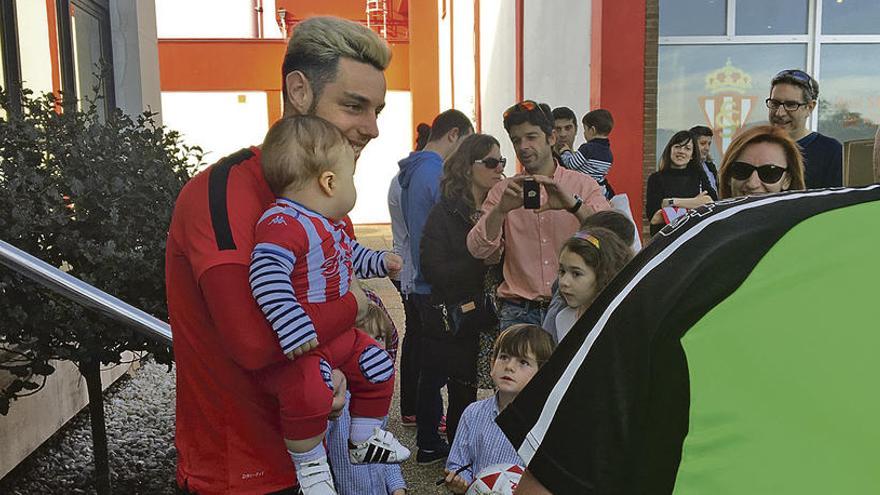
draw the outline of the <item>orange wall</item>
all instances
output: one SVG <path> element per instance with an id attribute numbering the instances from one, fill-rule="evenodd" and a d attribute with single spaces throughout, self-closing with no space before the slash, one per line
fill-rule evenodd
<path id="1" fill-rule="evenodd" d="M 410 0 L 408 7 L 409 11 L 409 48 L 411 52 L 409 78 L 413 109 L 413 127 L 422 122 L 430 124 L 439 112 L 439 82 L 438 21 L 437 0 Z"/>
<path id="2" fill-rule="evenodd" d="M 286 47 L 285 40 L 185 40 L 163 39 L 158 41 L 161 91 L 256 91 L 279 90 L 281 86 L 281 65 Z"/>
<path id="3" fill-rule="evenodd" d="M 410 45 L 404 44 L 392 44 L 392 61 L 385 74 L 389 90 L 411 91 L 411 68 Z"/>
<path id="4" fill-rule="evenodd" d="M 281 91 L 281 66 L 286 47 L 285 40 L 231 39 L 189 40 L 163 39 L 158 42 L 161 91 Z M 392 45 L 392 62 L 386 73 L 388 89 L 408 91 L 410 87 L 409 74 L 410 68 L 409 45 Z M 269 116 L 280 115 L 280 102 L 276 111 L 270 109 Z M 270 105 L 279 101 L 273 94 L 269 96 Z"/>
<path id="5" fill-rule="evenodd" d="M 158 45 L 159 51 L 160 81 L 161 91 L 268 91 L 269 123 L 275 121 L 281 114 L 280 92 L 281 88 L 281 66 L 286 47 L 286 41 L 275 39 L 160 39 Z M 275 6 L 286 8 L 297 20 L 317 15 L 333 15 L 353 20 L 362 20 L 366 18 L 364 0 L 279 0 Z M 392 44 L 392 62 L 386 72 L 388 90 L 410 91 L 410 46 L 406 44 Z M 390 0 L 395 10 L 394 19 L 404 19 L 397 12 L 405 0 Z"/>
<path id="6" fill-rule="evenodd" d="M 286 47 L 286 40 L 252 39 L 160 39 L 158 45 L 159 50 L 160 84 L 162 91 L 266 91 L 270 125 L 281 115 L 281 66 Z M 317 15 L 332 15 L 353 20 L 362 20 L 366 18 L 364 0 L 278 0 L 275 7 L 286 9 L 294 18 L 302 19 Z M 392 61 L 385 74 L 389 90 L 411 91 L 410 76 L 410 44 L 392 44 Z M 405 20 L 404 14 L 398 14 L 402 5 L 406 11 L 408 0 L 389 0 L 389 5 L 394 7 L 394 19 Z M 435 69 L 432 82 L 429 75 L 420 78 L 431 81 L 434 87 L 434 104 L 431 117 L 435 114 L 440 92 L 436 90 L 438 73 Z M 432 18 L 434 35 L 433 45 L 421 49 L 430 52 L 436 61 L 436 18 Z M 422 0 L 415 3 L 431 4 Z M 47 0 L 47 4 L 55 2 Z"/>

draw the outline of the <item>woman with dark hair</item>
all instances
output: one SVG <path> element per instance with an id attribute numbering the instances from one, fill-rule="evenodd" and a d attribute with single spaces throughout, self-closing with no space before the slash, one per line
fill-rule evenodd
<path id="1" fill-rule="evenodd" d="M 426 222 L 420 244 L 421 269 L 424 276 L 431 285 L 432 299 L 437 308 L 436 317 L 424 320 L 426 334 L 439 335 L 433 356 L 425 356 L 425 360 L 437 360 L 444 367 L 448 377 L 447 438 L 452 442 L 461 416 L 465 408 L 476 399 L 481 333 L 497 328 L 494 310 L 488 301 L 485 280 L 489 267 L 483 260 L 474 258 L 467 249 L 466 237 L 479 216 L 479 208 L 492 186 L 502 180 L 506 160 L 501 157 L 499 143 L 494 137 L 483 134 L 475 134 L 464 139 L 457 151 L 446 160 L 441 181 L 441 199 L 432 209 Z"/>
<path id="2" fill-rule="evenodd" d="M 646 216 L 649 220 L 651 236 L 655 234 L 664 226 L 685 211 L 718 200 L 717 196 L 701 168 L 700 155 L 692 135 L 689 131 L 683 130 L 674 134 L 667 144 L 661 156 L 659 170 L 649 176 L 647 185 L 646 200 Z"/>

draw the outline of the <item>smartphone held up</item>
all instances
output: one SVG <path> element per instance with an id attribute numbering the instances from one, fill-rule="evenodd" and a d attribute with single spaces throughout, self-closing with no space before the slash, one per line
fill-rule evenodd
<path id="1" fill-rule="evenodd" d="M 526 178 L 523 182 L 522 188 L 523 192 L 523 207 L 526 209 L 540 209 L 540 184 L 532 178 Z"/>

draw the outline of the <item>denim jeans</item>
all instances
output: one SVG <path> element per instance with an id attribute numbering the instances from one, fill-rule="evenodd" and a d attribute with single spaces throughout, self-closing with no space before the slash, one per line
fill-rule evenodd
<path id="1" fill-rule="evenodd" d="M 521 323 L 532 324 L 541 326 L 546 315 L 546 307 L 534 307 L 528 308 L 522 305 L 512 303 L 502 299 L 500 302 L 499 315 L 500 329 L 503 330 L 512 325 Z"/>

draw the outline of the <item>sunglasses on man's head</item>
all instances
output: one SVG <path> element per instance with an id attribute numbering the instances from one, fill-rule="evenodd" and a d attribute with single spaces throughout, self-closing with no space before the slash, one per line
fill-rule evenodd
<path id="1" fill-rule="evenodd" d="M 783 70 L 776 74 L 772 80 L 771 85 L 772 85 L 781 80 L 788 78 L 793 79 L 801 84 L 806 89 L 807 89 L 811 98 L 815 98 L 814 87 L 814 79 L 804 71 L 796 69 L 791 69 L 787 70 Z"/>
<path id="2" fill-rule="evenodd" d="M 506 119 L 514 112 L 526 112 L 533 111 L 539 108 L 538 104 L 531 100 L 525 100 L 515 104 L 506 110 L 503 115 L 503 118 Z"/>
<path id="3" fill-rule="evenodd" d="M 773 164 L 767 164 L 756 166 L 744 162 L 736 161 L 731 164 L 731 174 L 734 179 L 739 180 L 748 180 L 756 170 L 760 180 L 764 183 L 769 184 L 773 184 L 779 181 L 783 176 L 787 169 Z"/>
<path id="4" fill-rule="evenodd" d="M 547 114 L 547 110 L 545 110 L 537 103 L 531 100 L 524 100 L 520 102 L 504 111 L 503 117 L 506 121 L 511 114 L 518 112 L 532 112 L 536 110 L 540 112 L 544 117 L 549 119 L 551 116 Z"/>
<path id="5" fill-rule="evenodd" d="M 801 70 L 795 69 L 790 69 L 781 71 L 774 76 L 774 80 L 780 79 L 784 77 L 790 77 L 795 79 L 806 84 L 811 84 L 813 79 L 810 75 L 805 72 Z"/>
<path id="6" fill-rule="evenodd" d="M 503 166 L 505 165 L 507 160 L 504 157 L 500 158 L 488 157 L 483 159 L 474 160 L 474 163 L 478 163 L 484 165 L 488 169 L 495 169 L 499 164 Z"/>

